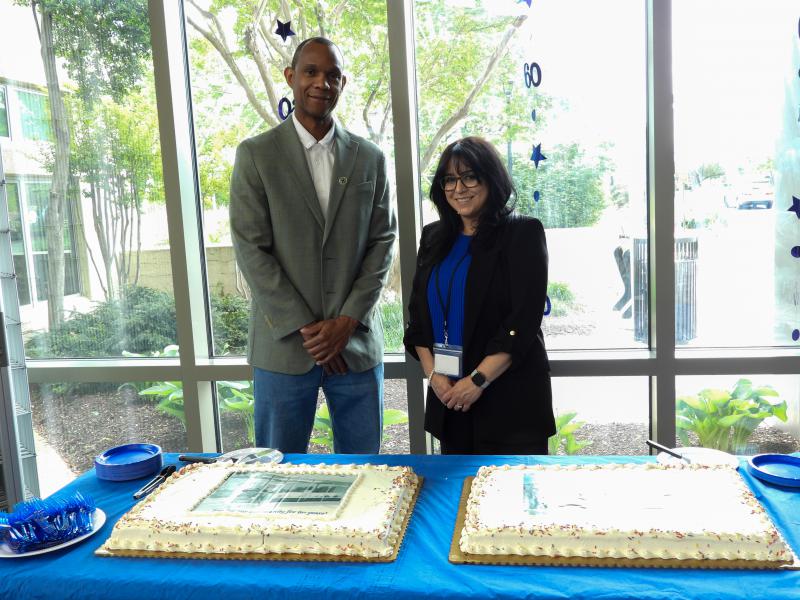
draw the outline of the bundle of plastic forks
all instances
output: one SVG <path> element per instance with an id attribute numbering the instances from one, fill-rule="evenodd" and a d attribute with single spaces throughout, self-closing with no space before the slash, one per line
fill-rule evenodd
<path id="1" fill-rule="evenodd" d="M 37 498 L 17 504 L 12 513 L 0 513 L 0 541 L 5 542 L 14 553 L 23 553 L 46 548 L 66 542 L 74 538 L 92 531 L 93 525 L 93 516 L 96 506 L 94 500 L 77 492 L 69 496 L 54 496 L 43 500 Z"/>

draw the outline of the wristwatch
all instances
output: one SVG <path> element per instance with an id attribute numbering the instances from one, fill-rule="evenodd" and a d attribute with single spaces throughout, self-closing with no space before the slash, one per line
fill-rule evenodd
<path id="1" fill-rule="evenodd" d="M 473 383 L 478 387 L 484 390 L 489 386 L 490 382 L 481 372 L 476 369 L 472 372 L 470 376 Z"/>

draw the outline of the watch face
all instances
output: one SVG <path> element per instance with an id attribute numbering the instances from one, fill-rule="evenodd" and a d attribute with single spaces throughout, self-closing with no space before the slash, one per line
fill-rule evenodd
<path id="1" fill-rule="evenodd" d="M 486 380 L 485 376 L 483 374 L 479 372 L 475 372 L 472 376 L 471 378 L 473 382 L 476 386 L 483 386 Z"/>

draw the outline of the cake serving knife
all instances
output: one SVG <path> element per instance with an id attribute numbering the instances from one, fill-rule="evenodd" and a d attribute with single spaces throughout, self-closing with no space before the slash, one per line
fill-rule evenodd
<path id="1" fill-rule="evenodd" d="M 133 498 L 137 500 L 152 492 L 172 474 L 176 471 L 176 467 L 174 465 L 170 465 L 163 468 L 158 475 L 139 490 L 133 494 Z"/>
<path id="2" fill-rule="evenodd" d="M 671 449 L 658 443 L 651 440 L 646 440 L 646 443 L 651 447 L 657 450 L 662 451 L 674 457 L 684 461 L 689 464 L 691 464 L 691 460 L 687 457 L 678 453 Z"/>

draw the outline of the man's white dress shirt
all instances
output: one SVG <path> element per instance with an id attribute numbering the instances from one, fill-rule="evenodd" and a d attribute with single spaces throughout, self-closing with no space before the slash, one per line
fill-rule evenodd
<path id="1" fill-rule="evenodd" d="M 304 148 L 307 161 L 323 216 L 327 218 L 334 159 L 333 143 L 335 134 L 335 124 L 332 124 L 330 129 L 322 139 L 317 141 L 315 137 L 305 129 L 293 112 L 292 116 L 293 122 L 300 140 Z"/>

